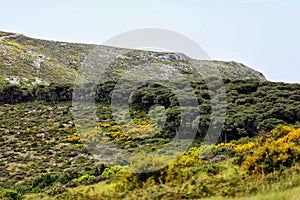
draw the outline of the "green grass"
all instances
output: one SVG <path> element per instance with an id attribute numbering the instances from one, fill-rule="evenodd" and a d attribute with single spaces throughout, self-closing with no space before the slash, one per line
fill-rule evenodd
<path id="1" fill-rule="evenodd" d="M 85 193 L 91 190 L 91 189 L 95 191 L 96 192 L 100 193 L 101 192 L 108 192 L 113 188 L 115 184 L 113 183 L 108 182 L 104 181 L 102 182 L 101 182 L 97 184 L 89 186 L 80 186 L 72 189 L 68 189 L 71 191 L 69 192 L 74 192 L 76 193 L 81 192 Z"/>
<path id="2" fill-rule="evenodd" d="M 108 183 L 105 181 L 96 184 L 88 186 L 81 186 L 74 188 L 68 188 L 64 195 L 65 195 L 64 198 L 67 199 L 69 198 L 67 196 L 71 197 L 70 198 L 70 200 L 72 199 L 72 197 L 76 196 L 78 197 L 82 195 L 87 196 L 100 196 L 104 193 L 108 193 L 112 190 L 115 185 L 114 183 Z M 25 200 L 51 200 L 58 199 L 58 197 L 57 196 L 53 197 L 51 197 L 47 195 L 44 193 L 41 193 L 37 194 L 29 194 L 25 196 Z"/>
<path id="3" fill-rule="evenodd" d="M 296 187 L 296 188 L 289 189 L 287 190 L 274 192 L 262 193 L 256 194 L 258 195 L 244 197 L 234 198 L 215 197 L 210 198 L 206 198 L 203 200 L 227 200 L 225 199 L 232 200 L 300 200 L 300 187 Z"/>
<path id="4" fill-rule="evenodd" d="M 257 193 L 259 194 L 243 197 L 231 198 L 221 197 L 217 197 L 203 198 L 203 200 L 300 200 L 300 187 L 296 187 L 296 188 L 289 189 L 281 191 L 277 191 L 275 192 L 271 191 L 262 193 Z M 76 188 L 68 189 L 67 193 L 80 196 L 79 194 L 87 196 L 99 196 L 103 193 L 108 193 L 112 190 L 115 185 L 116 184 L 111 183 L 101 182 L 99 183 L 94 185 L 88 186 L 80 186 Z M 50 200 L 59 199 L 56 197 L 50 197 L 44 194 L 31 194 L 25 196 L 25 200 Z M 147 199 L 147 196 L 145 194 L 144 199 Z M 171 198 L 165 198 L 168 199 L 173 199 Z"/>

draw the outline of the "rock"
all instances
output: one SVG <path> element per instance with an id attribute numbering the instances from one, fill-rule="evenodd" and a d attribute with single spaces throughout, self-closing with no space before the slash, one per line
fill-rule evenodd
<path id="1" fill-rule="evenodd" d="M 36 78 L 35 82 L 31 82 L 32 85 L 41 84 L 49 85 L 50 84 L 45 81 L 42 81 L 40 78 L 36 77 L 35 80 Z"/>
<path id="2" fill-rule="evenodd" d="M 45 56 L 41 55 L 37 57 L 37 59 L 33 61 L 32 66 L 37 67 L 35 68 L 40 69 L 41 68 L 41 64 L 48 61 L 48 60 Z"/>
<path id="3" fill-rule="evenodd" d="M 226 155 L 218 155 L 209 160 L 210 163 L 214 163 L 221 162 L 228 158 L 229 156 L 225 154 Z"/>
<path id="4" fill-rule="evenodd" d="M 69 181 L 67 185 L 65 186 L 72 188 L 78 187 L 79 185 L 79 183 L 74 181 Z"/>
<path id="5" fill-rule="evenodd" d="M 19 79 L 15 78 L 9 79 L 11 78 L 5 78 L 5 80 L 12 84 L 16 84 L 19 85 L 20 83 Z"/>

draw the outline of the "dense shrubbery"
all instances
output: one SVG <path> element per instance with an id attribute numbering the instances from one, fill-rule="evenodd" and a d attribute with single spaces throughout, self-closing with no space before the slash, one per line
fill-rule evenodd
<path id="1" fill-rule="evenodd" d="M 265 131 L 270 131 L 280 124 L 296 124 L 300 119 L 300 107 L 299 98 L 300 84 L 292 84 L 265 82 L 260 82 L 257 80 L 234 80 L 236 81 L 225 80 L 227 105 L 227 115 L 221 138 L 222 141 L 236 139 L 247 136 L 252 137 Z M 175 132 L 176 127 L 180 125 L 180 112 L 178 100 L 171 90 L 157 84 L 148 84 L 136 91 L 131 98 L 131 112 L 148 112 L 151 106 L 159 104 L 164 107 L 167 117 L 163 132 Z M 35 86 L 31 88 L 23 88 L 17 85 L 8 84 L 2 86 L 0 90 L 0 103 L 14 103 L 31 101 L 36 100 L 44 100 L 53 102 L 71 100 L 72 96 L 72 85 L 64 84 L 50 84 L 49 86 L 41 85 Z M 210 123 L 211 104 L 210 99 L 210 95 L 204 82 L 192 82 L 192 85 L 198 98 L 201 117 L 197 135 L 201 136 L 205 135 Z M 95 100 L 99 102 L 105 102 L 110 101 L 112 91 L 116 82 L 111 81 L 97 85 Z M 84 86 L 81 90 L 85 91 Z"/>
<path id="2" fill-rule="evenodd" d="M 272 172 L 276 170 L 280 170 L 291 166 L 300 161 L 300 148 L 299 144 L 300 136 L 300 129 L 294 129 L 293 127 L 285 126 L 280 126 L 273 130 L 272 132 L 274 136 L 269 138 L 264 142 L 255 150 L 253 154 L 246 156 L 243 163 L 243 167 L 248 170 L 260 171 L 264 173 L 268 173 Z"/>
<path id="3" fill-rule="evenodd" d="M 279 126 L 271 132 L 273 133 L 264 137 L 252 138 L 243 138 L 238 141 L 233 141 L 229 143 L 224 143 L 214 146 L 203 146 L 200 148 L 192 148 L 181 156 L 178 160 L 165 167 L 158 170 L 145 173 L 133 173 L 127 172 L 119 174 L 120 178 L 117 182 L 116 191 L 115 196 L 138 199 L 138 195 L 149 195 L 153 198 L 160 196 L 160 198 L 197 198 L 217 195 L 230 197 L 256 193 L 262 189 L 258 188 L 260 184 L 271 184 L 284 181 L 294 174 L 299 172 L 300 150 L 299 144 L 300 134 L 300 129 L 296 129 L 291 126 Z M 145 166 L 149 167 L 149 160 L 152 161 L 153 166 L 167 162 L 167 158 L 160 157 L 154 158 L 148 158 L 141 159 L 136 159 L 131 169 L 144 168 Z M 293 177 L 292 186 L 299 185 L 300 178 Z M 228 148 L 234 150 L 233 154 L 228 154 L 224 153 L 224 148 Z M 242 168 L 236 161 L 242 159 Z"/>
<path id="4" fill-rule="evenodd" d="M 71 100 L 72 96 L 72 87 L 74 87 L 70 84 L 50 84 L 49 86 L 45 85 L 40 85 L 28 87 L 24 87 L 19 85 L 13 84 L 4 84 L 6 85 L 1 85 L 0 92 L 0 104 L 4 104 L 6 103 L 11 104 L 31 101 L 38 100 L 54 101 L 54 102 Z"/>
<path id="5" fill-rule="evenodd" d="M 300 104 L 296 97 L 299 95 L 300 88 L 300 84 L 290 84 L 266 82 L 260 82 L 257 80 L 225 80 L 227 107 L 227 114 L 221 137 L 222 141 L 242 138 L 243 137 L 252 137 L 262 133 L 270 131 L 280 124 L 294 124 L 300 121 Z M 164 106 L 167 117 L 163 132 L 175 132 L 176 127 L 180 126 L 180 110 L 183 107 L 179 105 L 177 97 L 168 89 L 157 84 L 149 84 L 137 90 L 132 96 L 131 101 L 132 110 L 148 112 L 151 107 L 156 104 Z M 192 82 L 192 86 L 198 98 L 201 117 L 200 118 L 200 123 L 198 127 L 198 135 L 201 136 L 205 135 L 210 123 L 211 106 L 210 97 L 207 86 L 202 82 Z M 213 92 L 218 93 L 218 91 Z"/>
<path id="6" fill-rule="evenodd" d="M 45 101 L 9 105 L 5 104 L 1 106 L 0 145 L 3 150 L 0 159 L 13 165 L 1 164 L 0 169 L 1 176 L 5 181 L 1 182 L 1 186 L 7 189 L 13 189 L 21 194 L 49 190 L 49 194 L 54 195 L 64 191 L 65 185 L 87 174 L 91 176 L 81 183 L 86 184 L 95 183 L 107 178 L 120 177 L 121 184 L 120 189 L 130 195 L 132 190 L 137 190 L 150 186 L 175 187 L 180 199 L 187 188 L 177 188 L 181 184 L 186 184 L 188 188 L 192 188 L 188 197 L 193 197 L 197 192 L 208 196 L 217 194 L 227 196 L 242 193 L 239 187 L 234 190 L 225 192 L 221 187 L 231 190 L 229 186 L 220 182 L 226 181 L 233 185 L 240 184 L 239 179 L 248 178 L 263 173 L 269 176 L 273 173 L 280 173 L 299 162 L 299 129 L 288 126 L 280 126 L 270 131 L 278 125 L 299 124 L 300 118 L 299 95 L 299 84 L 289 84 L 265 82 L 259 82 L 255 80 L 235 81 L 226 82 L 227 98 L 227 116 L 219 144 L 210 151 L 204 151 L 198 148 L 193 148 L 169 166 L 150 173 L 127 173 L 115 167 L 108 168 L 102 167 L 96 173 L 94 169 L 96 161 L 90 159 L 90 154 L 82 143 L 81 136 L 76 131 L 70 111 L 72 103 L 59 101 L 71 100 L 71 86 L 64 85 L 37 86 L 33 88 L 24 89 L 16 85 L 6 85 L 1 88 L 0 102 L 13 103 L 35 100 L 47 100 Z M 113 141 L 130 152 L 157 151 L 175 135 L 175 131 L 180 123 L 180 107 L 177 99 L 171 91 L 158 85 L 149 84 L 141 88 L 132 96 L 130 110 L 133 120 L 120 125 L 115 123 L 107 103 L 110 99 L 111 92 L 115 83 L 111 82 L 98 86 L 96 100 L 99 101 L 96 105 L 99 123 L 92 134 L 95 140 L 99 138 L 94 135 L 106 136 L 106 140 Z M 211 105 L 209 92 L 203 83 L 192 83 L 199 100 L 200 115 L 200 124 L 198 128 L 198 137 L 194 146 L 201 144 L 201 137 L 204 136 L 210 124 Z M 166 122 L 161 129 L 154 126 L 148 116 L 155 115 L 157 122 L 162 123 Z M 215 176 L 221 176 L 230 168 L 238 170 L 237 174 L 232 173 L 223 179 Z M 143 162 L 137 160 L 135 167 L 141 169 L 147 167 Z M 189 113 L 194 113 L 193 108 L 185 107 Z M 220 193 L 214 192 L 213 188 L 219 188 Z M 241 164 L 245 171 L 239 168 L 236 164 Z M 156 104 L 161 104 L 160 108 L 152 106 Z M 256 190 L 252 187 L 253 191 L 249 189 L 248 194 Z M 205 177 L 198 180 L 197 175 Z M 5 195 L 14 195 L 12 191 Z M 28 180 L 28 176 L 36 177 Z M 51 171 L 51 176 L 45 175 Z M 243 175 L 246 171 L 250 175 Z M 215 177 L 213 181 L 209 176 Z M 69 172 L 75 172 L 72 176 Z M 260 139 L 254 138 L 258 135 Z"/>

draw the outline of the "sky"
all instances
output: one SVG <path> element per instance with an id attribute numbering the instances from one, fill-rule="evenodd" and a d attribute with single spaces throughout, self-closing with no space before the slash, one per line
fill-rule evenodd
<path id="1" fill-rule="evenodd" d="M 112 37 L 121 33 L 142 28 L 158 28 L 171 30 L 183 34 L 199 44 L 204 49 L 212 60 L 237 61 L 263 73 L 268 80 L 296 83 L 300 83 L 300 1 L 296 0 L 153 0 L 149 1 L 137 0 L 30 0 L 23 1 L 19 0 L 0 0 L 0 30 L 12 32 L 21 33 L 30 37 L 70 42 L 101 44 Z"/>

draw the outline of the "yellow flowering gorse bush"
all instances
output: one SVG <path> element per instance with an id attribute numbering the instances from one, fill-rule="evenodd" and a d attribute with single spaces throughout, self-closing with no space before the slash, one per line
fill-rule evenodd
<path id="1" fill-rule="evenodd" d="M 235 149 L 235 151 L 240 153 L 243 152 L 252 150 L 255 146 L 256 146 L 254 142 L 250 142 L 246 144 L 241 144 L 236 146 Z"/>
<path id="2" fill-rule="evenodd" d="M 256 149 L 252 155 L 246 156 L 244 161 L 242 164 L 243 168 L 247 170 L 252 170 L 259 171 L 265 173 L 273 172 L 274 170 L 278 170 L 287 167 L 289 167 L 296 163 L 300 162 L 300 146 L 296 143 L 300 138 L 300 129 L 296 129 L 291 126 L 280 126 L 272 131 L 274 138 L 268 140 Z"/>

